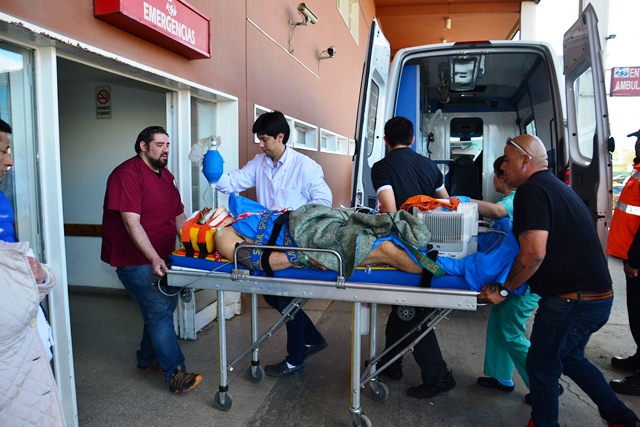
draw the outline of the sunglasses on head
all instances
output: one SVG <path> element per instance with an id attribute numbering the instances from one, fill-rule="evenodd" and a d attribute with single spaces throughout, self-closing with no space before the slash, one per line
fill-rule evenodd
<path id="1" fill-rule="evenodd" d="M 510 137 L 508 137 L 506 142 L 506 146 L 507 145 L 511 144 L 513 146 L 525 155 L 532 157 L 532 156 L 517 143 Z"/>

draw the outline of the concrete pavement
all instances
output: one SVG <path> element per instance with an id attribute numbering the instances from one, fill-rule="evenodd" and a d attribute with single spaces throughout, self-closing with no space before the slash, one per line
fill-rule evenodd
<path id="1" fill-rule="evenodd" d="M 140 371 L 135 368 L 135 354 L 141 334 L 142 322 L 136 306 L 131 299 L 80 295 L 71 293 L 70 298 L 79 421 L 80 426 L 239 426 L 283 427 L 312 426 L 350 426 L 350 329 L 351 307 L 348 303 L 316 300 L 308 302 L 305 309 L 330 344 L 326 349 L 307 360 L 304 374 L 292 377 L 274 378 L 267 376 L 257 385 L 247 379 L 248 358 L 229 375 L 233 407 L 225 413 L 213 407 L 214 394 L 218 389 L 217 324 L 212 324 L 199 333 L 196 341 L 181 341 L 189 370 L 203 373 L 204 379 L 197 388 L 183 395 L 172 395 L 164 385 L 161 374 Z M 525 427 L 529 419 L 531 408 L 522 401 L 527 390 L 518 374 L 514 374 L 515 392 L 506 393 L 477 386 L 476 378 L 483 375 L 484 339 L 490 307 L 485 305 L 476 312 L 453 312 L 450 318 L 439 325 L 437 331 L 443 354 L 457 381 L 456 389 L 431 399 L 419 400 L 406 396 L 405 389 L 420 383 L 419 371 L 411 355 L 405 357 L 404 377 L 401 381 L 384 380 L 390 391 L 388 401 L 375 402 L 363 389 L 361 405 L 374 426 L 437 426 L 448 427 L 481 426 Z M 610 259 L 609 264 L 614 281 L 615 300 L 610 320 L 591 340 L 587 348 L 587 355 L 601 370 L 607 379 L 621 378 L 629 373 L 613 370 L 610 365 L 611 356 L 632 354 L 635 350 L 628 326 L 621 261 Z M 594 404 L 569 378 L 562 377 L 561 381 L 566 391 L 560 398 L 560 425 L 564 427 L 599 427 L 604 425 Z M 250 318 L 248 312 L 227 321 L 230 361 L 248 346 Z M 279 362 L 285 355 L 285 328 L 274 335 L 260 350 L 261 366 Z M 277 318 L 277 313 L 262 303 L 260 313 L 261 328 L 265 328 Z M 619 396 L 630 407 L 640 415 L 640 397 Z M 388 307 L 382 307 L 379 319 L 380 332 L 384 328 Z"/>

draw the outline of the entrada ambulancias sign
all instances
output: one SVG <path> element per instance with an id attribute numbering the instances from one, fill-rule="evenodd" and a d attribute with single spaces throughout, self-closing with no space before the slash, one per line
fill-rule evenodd
<path id="1" fill-rule="evenodd" d="M 640 96 L 640 67 L 614 67 L 612 70 L 611 75 L 610 96 Z"/>
<path id="2" fill-rule="evenodd" d="M 127 1 L 113 0 L 94 0 L 94 13 L 95 17 L 153 43 L 186 57 L 190 59 L 200 59 L 210 57 L 210 31 L 209 27 L 210 19 L 182 0 L 131 0 Z"/>

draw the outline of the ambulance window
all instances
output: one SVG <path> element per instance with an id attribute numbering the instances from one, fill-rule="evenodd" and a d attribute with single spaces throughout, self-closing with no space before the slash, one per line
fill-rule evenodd
<path id="1" fill-rule="evenodd" d="M 592 71 L 589 66 L 574 82 L 574 89 L 577 121 L 578 147 L 581 155 L 590 159 L 593 157 L 593 141 L 596 129 L 596 117 L 595 102 Z"/>
<path id="2" fill-rule="evenodd" d="M 529 92 L 525 92 L 517 103 L 518 116 L 520 119 L 523 126 L 521 130 L 525 133 L 529 134 L 536 135 L 535 130 L 535 124 L 531 99 Z"/>
<path id="3" fill-rule="evenodd" d="M 373 151 L 376 122 L 378 104 L 379 102 L 379 87 L 376 83 L 372 81 L 371 84 L 369 107 L 369 116 L 367 119 L 367 132 L 366 143 L 367 157 L 370 157 Z"/>
<path id="4" fill-rule="evenodd" d="M 535 124 L 535 120 L 532 119 L 529 123 L 526 124 L 524 128 L 526 134 L 535 135 L 537 135 L 536 125 Z"/>
<path id="5" fill-rule="evenodd" d="M 483 134 L 483 122 L 481 118 L 474 117 L 472 118 L 452 118 L 450 125 L 450 138 L 449 142 L 450 150 L 450 158 L 454 160 L 462 156 L 472 156 L 474 162 L 483 151 L 483 145 L 484 141 Z"/>

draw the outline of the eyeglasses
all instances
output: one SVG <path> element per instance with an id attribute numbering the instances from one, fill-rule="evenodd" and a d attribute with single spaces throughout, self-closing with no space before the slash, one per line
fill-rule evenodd
<path id="1" fill-rule="evenodd" d="M 506 142 L 506 146 L 507 145 L 511 144 L 512 145 L 525 155 L 532 157 L 528 152 L 527 152 L 518 144 L 510 137 L 508 137 Z"/>

